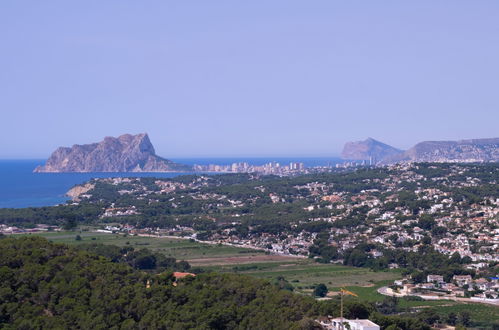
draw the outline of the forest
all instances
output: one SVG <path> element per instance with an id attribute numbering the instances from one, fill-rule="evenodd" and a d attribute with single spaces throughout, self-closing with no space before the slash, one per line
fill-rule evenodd
<path id="1" fill-rule="evenodd" d="M 0 329 L 53 329 L 57 328 L 114 329 L 318 329 L 314 319 L 321 315 L 339 315 L 338 299 L 318 303 L 313 297 L 299 295 L 280 288 L 278 284 L 246 276 L 233 274 L 202 273 L 175 281 L 171 268 L 166 267 L 151 272 L 132 268 L 129 263 L 120 260 L 120 252 L 108 254 L 117 257 L 113 260 L 95 253 L 103 252 L 100 248 L 79 249 L 52 243 L 40 237 L 0 238 Z M 431 329 L 421 319 L 381 315 L 374 305 L 349 299 L 345 305 L 345 316 L 352 318 L 373 318 L 384 327 L 397 327 L 404 330 Z"/>

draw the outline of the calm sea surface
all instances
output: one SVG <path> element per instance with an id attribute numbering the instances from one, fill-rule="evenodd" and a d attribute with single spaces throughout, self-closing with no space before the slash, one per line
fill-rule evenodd
<path id="1" fill-rule="evenodd" d="M 118 177 L 158 177 L 167 178 L 186 174 L 188 173 L 33 173 L 32 171 L 36 166 L 44 164 L 44 160 L 0 160 L 0 208 L 17 208 L 55 205 L 64 202 L 69 199 L 64 196 L 67 191 L 76 184 L 80 184 L 93 178 Z M 307 166 L 320 166 L 337 163 L 340 160 L 336 158 L 211 158 L 195 159 L 191 158 L 189 159 L 173 159 L 174 161 L 186 164 L 218 164 L 223 165 L 235 162 L 247 162 L 253 165 L 260 165 L 272 161 L 276 161 L 284 165 L 292 161 L 298 161 L 302 162 Z"/>

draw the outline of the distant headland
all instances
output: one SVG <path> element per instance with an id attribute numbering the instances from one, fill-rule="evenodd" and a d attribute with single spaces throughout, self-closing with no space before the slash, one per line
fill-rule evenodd
<path id="1" fill-rule="evenodd" d="M 406 151 L 398 149 L 378 141 L 370 138 L 363 141 L 349 142 L 345 144 L 342 154 L 342 158 L 350 160 L 365 161 L 369 161 L 372 165 L 379 164 L 387 164 L 409 162 L 447 162 L 458 163 L 481 162 L 499 162 L 499 138 L 472 139 L 468 140 L 450 141 L 426 141 L 418 143 L 413 147 Z"/>
<path id="2" fill-rule="evenodd" d="M 50 156 L 45 165 L 36 167 L 34 172 L 53 172 L 57 173 L 62 172 L 188 172 L 192 171 L 192 167 L 184 164 L 179 164 L 167 159 L 162 158 L 156 155 L 154 148 L 146 132 L 138 135 L 125 134 L 118 137 L 106 137 L 103 141 L 96 143 L 81 145 L 73 145 L 71 148 L 67 147 L 60 147 Z"/>

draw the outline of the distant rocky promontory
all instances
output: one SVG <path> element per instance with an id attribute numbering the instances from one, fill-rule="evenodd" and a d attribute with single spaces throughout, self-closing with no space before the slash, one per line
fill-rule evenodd
<path id="1" fill-rule="evenodd" d="M 162 158 L 156 155 L 154 148 L 147 134 L 145 133 L 136 135 L 126 134 L 116 137 L 106 137 L 102 142 L 82 145 L 74 145 L 70 148 L 66 147 L 61 147 L 54 151 L 47 161 L 45 165 L 37 167 L 33 172 L 178 172 L 193 171 L 191 166 L 175 163 L 167 159 Z"/>
<path id="2" fill-rule="evenodd" d="M 370 161 L 375 163 L 383 159 L 397 155 L 403 153 L 403 150 L 398 149 L 391 146 L 383 143 L 372 138 L 369 138 L 363 141 L 349 142 L 345 144 L 342 154 L 342 158 L 352 160 L 363 160 Z"/>
<path id="3" fill-rule="evenodd" d="M 352 142 L 346 143 L 342 154 L 343 159 L 356 160 L 370 160 L 375 164 L 386 164 L 402 162 L 499 162 L 499 138 L 474 139 L 455 141 L 427 141 L 418 143 L 407 151 L 403 151 L 370 138 L 364 141 Z"/>

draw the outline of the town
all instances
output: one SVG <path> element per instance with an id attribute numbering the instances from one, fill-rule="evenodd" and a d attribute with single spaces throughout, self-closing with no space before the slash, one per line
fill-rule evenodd
<path id="1" fill-rule="evenodd" d="M 394 284 L 389 287 L 381 287 L 378 292 L 385 295 L 397 297 L 412 296 L 416 296 L 428 300 L 440 300 L 444 299 L 465 302 L 476 302 L 489 304 L 499 306 L 499 277 L 478 277 L 473 279 L 471 275 L 455 275 L 447 280 L 441 275 L 429 274 L 423 283 L 415 283 L 411 278 L 406 278 L 394 281 Z"/>
<path id="2" fill-rule="evenodd" d="M 336 263 L 361 267 L 419 269 L 425 268 L 412 259 L 421 254 L 436 253 L 459 265 L 459 271 L 452 269 L 440 274 L 431 274 L 421 271 L 416 279 L 409 276 L 403 281 L 395 283 L 388 293 L 398 295 L 412 295 L 418 292 L 467 298 L 498 299 L 497 268 L 499 261 L 499 193 L 498 189 L 499 167 L 493 164 L 427 164 L 415 163 L 377 167 L 341 169 L 333 172 L 283 177 L 256 173 L 188 176 L 169 179 L 139 178 L 119 178 L 97 179 L 77 188 L 69 207 L 94 207 L 99 216 L 84 221 L 99 226 L 102 232 L 119 232 L 136 235 L 174 236 L 206 242 L 264 250 L 271 254 L 291 255 L 312 258 L 323 263 Z M 0 229 L 5 233 L 40 230 L 47 230 L 53 223 L 27 229 L 4 224 Z M 288 168 L 300 170 L 302 165 L 292 164 Z"/>
<path id="3" fill-rule="evenodd" d="M 351 161 L 333 162 L 335 164 L 328 163 L 327 165 L 319 166 L 307 166 L 302 162 L 291 162 L 287 165 L 275 161 L 260 165 L 254 165 L 244 162 L 233 163 L 229 165 L 219 165 L 215 164 L 201 165 L 195 164 L 192 169 L 197 172 L 214 173 L 256 173 L 264 175 L 278 175 L 283 176 L 330 172 L 335 169 L 348 168 L 364 166 L 373 166 L 373 160 L 368 161 L 366 160 L 359 161 L 349 160 Z"/>
<path id="4" fill-rule="evenodd" d="M 233 185 L 223 184 L 218 180 L 224 177 L 196 176 L 190 181 L 170 179 L 156 179 L 152 185 L 143 184 L 144 179 L 128 178 L 98 179 L 97 181 L 110 187 L 115 187 L 119 198 L 102 211 L 101 218 L 126 223 L 128 217 L 137 216 L 145 206 L 135 205 L 120 205 L 120 198 L 132 196 L 143 205 L 165 208 L 177 223 L 172 226 L 145 227 L 136 223 L 137 230 L 161 233 L 188 233 L 195 236 L 211 232 L 209 238 L 213 241 L 266 248 L 276 253 L 287 253 L 308 255 L 310 247 L 319 232 L 328 231 L 330 245 L 342 250 L 351 248 L 362 242 L 376 244 L 386 248 L 417 252 L 421 244 L 431 244 L 436 251 L 449 255 L 456 253 L 474 262 L 471 267 L 479 270 L 488 262 L 499 262 L 499 230 L 498 226 L 499 196 L 497 189 L 497 166 L 491 167 L 494 173 L 484 173 L 493 177 L 493 181 L 485 182 L 467 172 L 476 171 L 475 166 L 449 165 L 442 176 L 421 174 L 417 172 L 444 172 L 438 165 L 424 167 L 409 164 L 391 166 L 378 170 L 364 170 L 361 178 L 353 185 L 315 181 L 296 184 L 283 190 L 278 181 L 266 181 L 255 175 L 249 175 L 245 184 Z M 261 213 L 258 204 L 274 207 L 278 210 L 288 207 L 299 211 L 297 216 L 287 218 L 288 223 L 282 225 L 282 230 L 264 230 L 261 224 L 244 221 Z M 200 230 L 194 219 L 190 225 L 185 225 L 181 212 L 175 216 L 185 205 L 194 203 L 199 223 L 217 224 L 209 227 L 216 230 Z M 92 190 L 79 196 L 83 203 L 93 203 Z M 230 187 L 234 189 L 239 186 L 245 190 L 231 195 L 222 191 Z M 482 189 L 479 201 L 470 192 Z M 355 171 L 346 174 L 336 174 L 338 178 L 359 174 Z M 247 225 L 248 235 L 242 235 L 240 227 Z M 382 253 L 372 250 L 371 255 L 379 258 Z M 307 177 L 298 177 L 295 182 L 306 181 Z M 357 223 L 356 219 L 361 217 L 364 221 Z M 321 227 L 319 231 L 313 227 Z"/>

